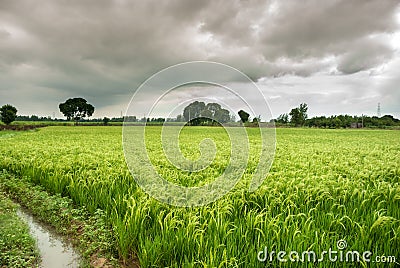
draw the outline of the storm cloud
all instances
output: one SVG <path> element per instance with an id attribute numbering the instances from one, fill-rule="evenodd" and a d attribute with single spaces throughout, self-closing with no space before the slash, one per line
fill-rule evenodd
<path id="1" fill-rule="evenodd" d="M 399 72 L 394 69 L 399 58 L 400 39 L 399 3 L 395 0 L 373 1 L 358 0 L 348 1 L 251 1 L 210 1 L 107 1 L 103 0 L 83 1 L 29 1 L 1 0 L 0 5 L 0 104 L 11 103 L 17 106 L 21 114 L 51 115 L 54 111 L 59 116 L 57 105 L 68 97 L 82 96 L 97 107 L 96 116 L 119 116 L 136 88 L 151 75 L 164 68 L 184 61 L 207 60 L 225 63 L 242 71 L 255 81 L 271 100 L 272 109 L 275 102 L 281 101 L 285 105 L 277 105 L 275 114 L 282 112 L 301 101 L 308 101 L 310 106 L 315 105 L 315 114 L 325 113 L 321 99 L 342 101 L 345 96 L 350 106 L 328 111 L 339 114 L 344 110 L 349 113 L 373 112 L 374 108 L 365 109 L 366 103 L 359 96 L 371 96 L 367 108 L 374 103 L 387 101 L 387 112 L 399 115 L 400 109 L 396 108 L 400 101 L 396 88 Z M 281 84 L 290 83 L 290 88 Z"/>

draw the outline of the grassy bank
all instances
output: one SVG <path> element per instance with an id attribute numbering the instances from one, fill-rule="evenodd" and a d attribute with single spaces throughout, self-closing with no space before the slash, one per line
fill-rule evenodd
<path id="1" fill-rule="evenodd" d="M 25 178 L 17 178 L 4 171 L 0 173 L 0 189 L 6 194 L 25 207 L 39 220 L 54 227 L 58 233 L 64 236 L 74 244 L 83 256 L 83 266 L 95 266 L 99 263 L 103 263 L 101 267 L 122 267 L 125 265 L 118 260 L 118 256 L 111 226 L 106 223 L 104 214 L 101 210 L 97 210 L 93 213 L 89 213 L 84 207 L 77 208 L 70 199 L 59 195 L 51 195 L 40 186 L 34 185 Z M 24 256 L 23 252 L 14 251 L 20 257 Z M 21 231 L 15 230 L 23 235 L 26 230 L 21 227 Z M 18 245 L 14 239 L 6 242 Z M 14 203 L 10 208 L 16 208 Z M 18 267 L 16 266 L 6 266 L 9 267 Z M 33 253 L 37 254 L 37 250 Z M 15 223 L 10 223 L 11 226 Z"/>
<path id="2" fill-rule="evenodd" d="M 17 214 L 18 205 L 13 202 L 4 191 L 0 184 L 0 260 L 0 267 L 36 267 L 40 259 L 37 247 L 36 246 L 34 238 L 29 234 L 29 227 Z"/>

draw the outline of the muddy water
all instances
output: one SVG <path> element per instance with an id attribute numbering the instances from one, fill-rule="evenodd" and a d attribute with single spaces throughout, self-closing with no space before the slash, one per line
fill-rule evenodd
<path id="1" fill-rule="evenodd" d="M 31 235 L 36 239 L 38 247 L 40 252 L 41 258 L 41 262 L 40 267 L 45 268 L 79 267 L 80 260 L 80 256 L 74 250 L 71 245 L 63 241 L 61 237 L 54 232 L 51 228 L 42 224 L 37 221 L 28 213 L 23 209 L 19 209 L 18 214 L 29 226 Z"/>

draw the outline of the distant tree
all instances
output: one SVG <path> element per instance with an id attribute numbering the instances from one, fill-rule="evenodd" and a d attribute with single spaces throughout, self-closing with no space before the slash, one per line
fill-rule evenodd
<path id="1" fill-rule="evenodd" d="M 290 111 L 289 115 L 291 116 L 290 122 L 296 126 L 302 125 L 301 124 L 301 120 L 299 108 L 294 108 Z"/>
<path id="2" fill-rule="evenodd" d="M 109 121 L 110 123 L 110 118 L 106 117 L 103 118 L 103 123 L 104 125 L 108 125 Z"/>
<path id="3" fill-rule="evenodd" d="M 396 119 L 391 115 L 385 115 L 380 118 L 377 118 L 381 123 L 383 126 L 392 126 L 396 124 Z"/>
<path id="4" fill-rule="evenodd" d="M 121 123 L 122 121 L 129 122 L 137 122 L 138 120 L 136 116 L 124 116 L 124 117 L 120 119 L 124 119 L 122 120 L 120 120 Z M 113 121 L 119 121 L 119 119 L 119 118 L 117 119 L 118 118 L 113 118 L 112 122 Z"/>
<path id="5" fill-rule="evenodd" d="M 5 104 L 7 105 L 3 105 L 0 109 L 0 113 L 1 121 L 7 125 L 8 125 L 14 121 L 16 119 L 17 115 L 17 109 L 13 106 L 9 104 Z"/>
<path id="6" fill-rule="evenodd" d="M 202 110 L 200 114 L 201 118 L 202 117 L 200 121 L 204 124 L 205 123 L 212 123 L 214 116 L 213 111 L 209 110 L 207 108 L 203 110 Z M 207 104 L 206 108 L 208 106 Z"/>
<path id="7" fill-rule="evenodd" d="M 205 108 L 206 110 L 210 111 L 211 115 L 212 119 L 218 111 L 221 110 L 221 105 L 217 103 L 208 103 Z"/>
<path id="8" fill-rule="evenodd" d="M 337 128 L 341 128 L 342 124 L 342 120 L 341 122 L 340 118 L 336 117 L 332 120 L 332 127 Z"/>
<path id="9" fill-rule="evenodd" d="M 206 109 L 205 108 L 206 106 L 204 102 L 195 101 L 195 102 L 190 103 L 189 105 L 185 107 L 183 112 L 183 116 L 185 119 L 185 121 L 189 122 L 193 125 L 199 125 L 202 120 L 200 119 L 201 115 L 201 112 Z"/>
<path id="10" fill-rule="evenodd" d="M 177 114 L 176 121 L 177 122 L 183 122 L 184 121 L 184 117 L 180 114 L 178 116 Z"/>
<path id="11" fill-rule="evenodd" d="M 225 123 L 231 121 L 231 116 L 228 110 L 222 108 L 220 104 L 216 103 L 211 103 L 205 104 L 204 102 L 194 101 L 184 108 L 183 115 L 184 120 L 188 122 L 192 125 L 203 125 L 216 124 L 217 122 L 221 123 Z M 177 118 L 177 120 L 181 118 Z"/>
<path id="12" fill-rule="evenodd" d="M 300 103 L 299 109 L 302 117 L 303 123 L 303 125 L 305 121 L 308 117 L 307 113 L 308 109 L 308 105 L 306 103 L 302 103 L 301 105 Z"/>
<path id="13" fill-rule="evenodd" d="M 297 108 L 293 108 L 289 114 L 291 117 L 290 122 L 296 126 L 303 126 L 308 116 L 307 117 L 307 112 L 308 108 L 307 104 L 303 103 L 298 107 Z"/>
<path id="14" fill-rule="evenodd" d="M 324 116 L 314 117 L 306 120 L 305 125 L 310 127 L 333 128 L 345 128 L 356 127 L 363 122 L 365 127 L 376 128 L 383 128 L 396 126 L 400 126 L 400 120 L 395 118 L 391 115 L 387 115 L 380 117 L 375 116 L 371 117 L 367 116 L 358 117 L 360 116 L 342 115 L 333 115 L 328 117 Z"/>
<path id="15" fill-rule="evenodd" d="M 277 123 L 286 124 L 289 122 L 289 115 L 286 113 L 279 115 L 276 121 Z"/>
<path id="16" fill-rule="evenodd" d="M 165 118 L 151 118 L 150 122 L 165 122 Z"/>
<path id="17" fill-rule="evenodd" d="M 254 117 L 252 121 L 254 123 L 259 123 L 261 121 L 260 118 L 261 117 Z"/>
<path id="18" fill-rule="evenodd" d="M 85 116 L 90 117 L 94 112 L 94 106 L 88 103 L 85 99 L 81 98 L 70 98 L 64 103 L 59 104 L 59 106 L 60 112 L 64 114 L 67 118 L 67 120 L 74 120 L 76 125 L 80 119 L 87 117 Z"/>
<path id="19" fill-rule="evenodd" d="M 250 115 L 246 112 L 242 110 L 241 109 L 238 113 L 238 114 L 240 118 L 242 123 L 248 122 L 249 118 Z"/>
<path id="20" fill-rule="evenodd" d="M 222 108 L 218 110 L 217 110 L 214 115 L 214 118 L 217 122 L 222 123 L 226 123 L 230 121 L 231 117 L 230 116 L 230 112 L 226 109 L 222 109 Z"/>

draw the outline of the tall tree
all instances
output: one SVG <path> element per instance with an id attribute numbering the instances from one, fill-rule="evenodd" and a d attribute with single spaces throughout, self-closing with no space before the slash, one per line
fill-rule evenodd
<path id="1" fill-rule="evenodd" d="M 94 112 L 94 106 L 88 103 L 85 99 L 81 98 L 70 98 L 64 103 L 59 104 L 59 106 L 60 112 L 64 114 L 67 118 L 67 120 L 74 120 L 76 125 L 80 119 L 87 117 L 85 116 L 90 117 Z"/>
<path id="2" fill-rule="evenodd" d="M 248 115 L 250 114 L 242 110 L 241 109 L 238 113 L 238 114 L 240 118 L 243 123 L 248 122 L 249 118 L 250 115 Z"/>
<path id="3" fill-rule="evenodd" d="M 307 112 L 308 108 L 307 104 L 303 103 L 298 107 L 297 108 L 293 108 L 289 114 L 291 117 L 290 122 L 296 126 L 303 126 L 308 116 L 307 117 Z"/>
<path id="4" fill-rule="evenodd" d="M 201 117 L 201 113 L 205 108 L 206 104 L 203 102 L 196 101 L 191 103 L 187 106 L 184 109 L 183 115 L 186 121 L 189 122 L 193 120 L 194 122 L 192 123 L 196 124 L 199 123 L 198 120 L 199 122 L 198 118 Z"/>
<path id="5" fill-rule="evenodd" d="M 301 124 L 301 120 L 299 108 L 294 108 L 290 111 L 289 115 L 291 116 L 290 122 L 296 126 L 302 125 Z"/>
<path id="6" fill-rule="evenodd" d="M 204 102 L 194 101 L 184 108 L 183 115 L 185 121 L 189 122 L 193 125 L 202 125 L 215 124 L 216 122 L 223 123 L 229 122 L 231 120 L 231 116 L 228 110 L 222 108 L 220 104 L 216 103 L 211 103 L 205 104 Z"/>
<path id="7" fill-rule="evenodd" d="M 299 110 L 302 117 L 303 125 L 305 121 L 308 117 L 307 113 L 308 109 L 308 105 L 306 103 L 302 103 L 301 105 L 300 103 Z"/>
<path id="8" fill-rule="evenodd" d="M 214 117 L 217 112 L 217 111 L 221 110 L 221 105 L 217 103 L 208 103 L 205 108 L 207 110 L 211 112 L 212 118 Z"/>
<path id="9" fill-rule="evenodd" d="M 276 121 L 278 123 L 287 124 L 289 121 L 289 117 L 287 113 L 286 113 L 279 115 Z"/>
<path id="10" fill-rule="evenodd" d="M 109 121 L 110 123 L 110 118 L 106 117 L 103 118 L 103 123 L 104 125 L 108 125 Z"/>
<path id="11" fill-rule="evenodd" d="M 225 123 L 229 122 L 231 118 L 230 113 L 227 109 L 220 108 L 222 109 L 217 110 L 214 115 L 214 120 L 220 123 Z"/>
<path id="12" fill-rule="evenodd" d="M 8 125 L 13 122 L 16 118 L 17 114 L 17 109 L 13 106 L 9 104 L 5 104 L 7 105 L 3 105 L 0 109 L 0 113 L 1 121 L 7 125 Z"/>

